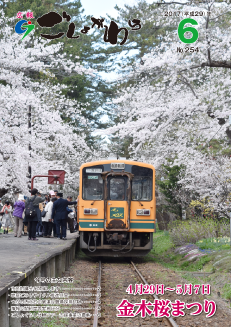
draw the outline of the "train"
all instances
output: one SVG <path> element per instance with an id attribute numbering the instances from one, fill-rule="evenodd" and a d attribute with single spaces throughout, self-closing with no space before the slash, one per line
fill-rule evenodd
<path id="1" fill-rule="evenodd" d="M 152 165 L 135 161 L 123 160 L 104 160 L 92 162 L 84 163 L 80 168 L 79 199 L 77 207 L 77 220 L 79 228 L 79 236 L 80 248 L 86 255 L 100 257 L 104 256 L 119 257 L 130 257 L 146 255 L 153 247 L 153 234 L 155 231 L 156 207 L 155 192 L 155 169 Z"/>

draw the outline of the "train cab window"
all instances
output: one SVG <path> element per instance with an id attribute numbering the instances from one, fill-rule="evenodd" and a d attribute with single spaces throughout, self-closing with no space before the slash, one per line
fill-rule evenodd
<path id="1" fill-rule="evenodd" d="M 102 169 L 101 166 L 96 166 L 92 167 L 88 167 L 83 169 L 83 193 L 82 191 L 83 200 L 102 200 L 103 198 L 103 180 L 101 176 Z"/>
<path id="2" fill-rule="evenodd" d="M 146 201 L 151 201 L 152 199 L 152 187 L 153 173 L 152 169 L 143 167 L 135 166 L 132 167 L 132 172 L 134 175 L 134 177 L 132 181 L 132 200 L 135 201 L 141 201 L 139 200 Z"/>
<path id="3" fill-rule="evenodd" d="M 125 180 L 125 178 L 115 177 L 113 177 L 109 179 L 109 198 L 110 200 L 114 200 L 118 201 L 125 200 L 125 185 L 127 184 Z"/>
<path id="4" fill-rule="evenodd" d="M 132 181 L 132 200 L 137 200 L 150 201 L 152 198 L 152 181 L 150 177 L 144 177 L 138 176 L 140 177 L 134 177 Z"/>
<path id="5" fill-rule="evenodd" d="M 83 178 L 83 199 L 86 200 L 102 200 L 103 198 L 103 181 L 101 176 L 99 175 L 92 175 Z"/>

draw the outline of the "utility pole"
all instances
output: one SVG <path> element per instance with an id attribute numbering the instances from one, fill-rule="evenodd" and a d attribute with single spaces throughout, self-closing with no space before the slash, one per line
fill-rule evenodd
<path id="1" fill-rule="evenodd" d="M 28 148 L 30 157 L 31 159 L 31 105 L 29 105 L 28 110 L 28 123 L 29 139 L 29 143 Z M 31 189 L 31 166 L 29 161 L 28 166 L 28 179 L 29 177 L 28 185 L 30 191 Z"/>

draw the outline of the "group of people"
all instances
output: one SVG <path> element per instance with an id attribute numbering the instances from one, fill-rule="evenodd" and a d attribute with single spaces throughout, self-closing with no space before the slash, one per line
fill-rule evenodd
<path id="1" fill-rule="evenodd" d="M 76 232 L 77 223 L 75 219 L 77 215 L 76 208 L 78 200 L 72 202 L 72 197 L 68 195 L 67 199 L 63 199 L 63 194 L 56 191 L 50 191 L 49 195 L 42 197 L 41 193 L 35 188 L 31 190 L 31 196 L 25 200 L 23 195 L 20 194 L 18 200 L 14 204 L 14 210 L 9 201 L 6 201 L 0 213 L 2 217 L 2 223 L 4 231 L 4 234 L 8 234 L 8 230 L 12 223 L 12 218 L 11 214 L 13 211 L 14 225 L 14 237 L 21 237 L 23 228 L 24 228 L 24 234 L 28 235 L 28 240 L 38 240 L 35 236 L 52 237 L 52 229 L 53 231 L 53 236 L 66 241 L 66 236 L 67 222 L 71 233 Z"/>

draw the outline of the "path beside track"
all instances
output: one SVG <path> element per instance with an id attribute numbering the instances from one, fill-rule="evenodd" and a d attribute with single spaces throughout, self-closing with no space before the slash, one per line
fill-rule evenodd
<path id="1" fill-rule="evenodd" d="M 79 235 L 78 233 L 74 233 L 70 234 L 68 230 L 67 237 L 67 241 L 59 240 L 55 238 L 46 238 L 42 237 L 38 238 L 38 241 L 34 241 L 28 240 L 28 236 L 23 236 L 20 238 L 14 237 L 14 233 L 12 232 L 7 235 L 0 235 L 0 258 L 1 262 L 0 267 L 0 295 L 5 287 L 12 281 L 20 277 L 24 278 L 23 274 L 29 271 L 31 267 L 38 266 L 42 262 L 52 256 L 58 253 L 63 251 L 74 244 Z"/>

